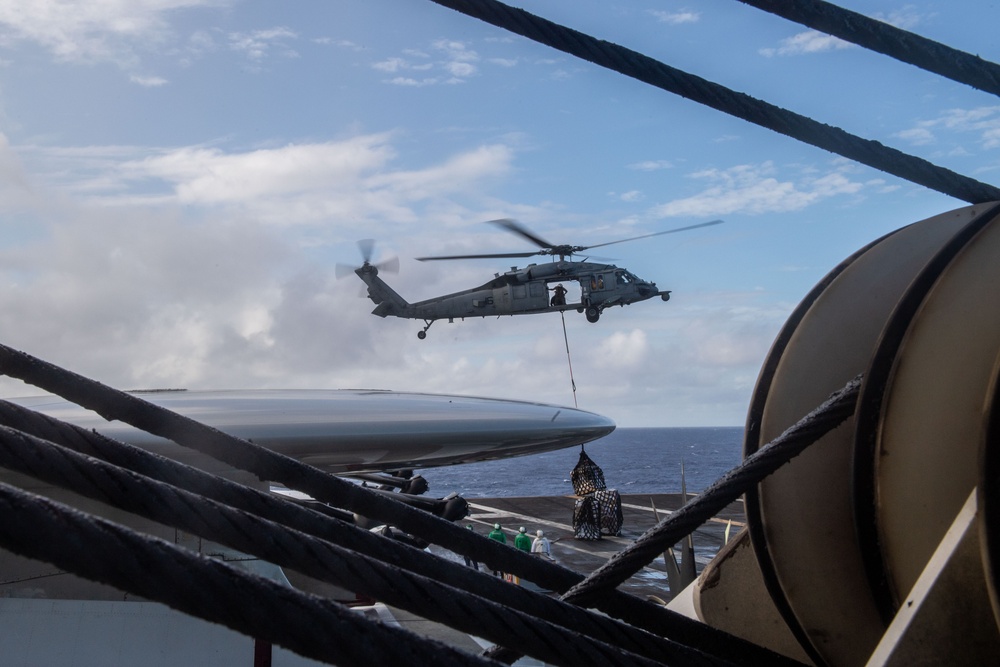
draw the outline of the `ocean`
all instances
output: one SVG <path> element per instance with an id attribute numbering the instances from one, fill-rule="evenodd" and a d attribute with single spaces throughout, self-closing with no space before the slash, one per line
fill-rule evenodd
<path id="1" fill-rule="evenodd" d="M 585 445 L 586 453 L 603 471 L 607 488 L 618 490 L 620 494 L 680 492 L 682 463 L 688 493 L 699 492 L 741 461 L 743 427 L 701 427 L 697 428 L 620 428 L 605 437 Z M 430 485 L 430 494 L 440 498 L 454 491 L 467 498 L 512 497 L 568 495 L 573 493 L 570 475 L 580 456 L 580 446 L 566 449 L 509 459 L 419 470 Z"/>

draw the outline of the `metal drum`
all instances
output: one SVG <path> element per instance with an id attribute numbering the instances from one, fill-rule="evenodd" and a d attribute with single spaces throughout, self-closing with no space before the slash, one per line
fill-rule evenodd
<path id="1" fill-rule="evenodd" d="M 980 457 L 980 471 L 977 488 L 978 517 L 980 533 L 983 537 L 982 546 L 982 555 L 987 589 L 995 621 L 1000 630 L 1000 355 L 993 366 L 993 381 L 986 406 L 984 437 L 981 444 Z"/>
<path id="2" fill-rule="evenodd" d="M 857 524 L 873 589 L 884 616 L 892 617 L 910 591 L 978 482 L 980 451 L 986 439 L 985 407 L 990 404 L 995 360 L 1000 352 L 1000 221 L 993 211 L 971 222 L 953 237 L 913 283 L 888 322 L 867 374 L 857 410 L 856 459 L 855 472 Z"/>
<path id="3" fill-rule="evenodd" d="M 850 419 L 762 483 L 754 493 L 748 494 L 746 503 L 751 539 L 767 588 L 790 629 L 816 664 L 863 665 L 886 629 L 885 617 L 871 583 L 871 568 L 856 532 L 855 487 L 855 422 Z M 866 373 L 886 326 L 915 279 L 952 239 L 972 222 L 993 215 L 994 203 L 967 207 L 910 225 L 870 244 L 836 268 L 800 304 L 777 339 L 763 367 L 749 411 L 744 448 L 746 456 L 773 439 L 858 374 Z"/>

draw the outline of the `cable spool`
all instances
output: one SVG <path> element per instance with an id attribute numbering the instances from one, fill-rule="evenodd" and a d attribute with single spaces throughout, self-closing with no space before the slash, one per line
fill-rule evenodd
<path id="1" fill-rule="evenodd" d="M 977 490 L 977 500 L 979 511 L 979 529 L 983 539 L 982 551 L 988 593 L 994 617 L 1000 627 L 1000 355 L 993 366 L 992 376 L 993 380 L 990 392 L 991 401 L 986 407 L 985 431 L 980 454 L 980 474 Z"/>
<path id="2" fill-rule="evenodd" d="M 929 377 L 945 351 L 950 358 L 954 346 L 964 346 L 963 338 L 947 339 L 949 320 L 965 332 L 979 330 L 976 358 L 986 356 L 984 376 L 991 368 L 1000 340 L 1000 326 L 979 324 L 982 309 L 994 309 L 1000 325 L 1000 311 L 983 292 L 1000 283 L 1000 224 L 992 224 L 998 212 L 995 204 L 981 204 L 946 213 L 914 224 L 879 239 L 846 260 L 819 283 L 795 311 L 773 345 L 761 372 L 748 415 L 744 449 L 747 456 L 782 432 L 834 390 L 859 373 L 864 373 L 868 409 L 833 431 L 747 496 L 748 527 L 764 582 L 786 624 L 816 664 L 863 665 L 882 637 L 893 612 L 880 578 L 906 591 L 913 582 L 912 569 L 941 538 L 940 519 L 919 532 L 921 548 L 908 560 L 903 553 L 913 549 L 914 541 L 904 537 L 924 508 L 904 491 L 915 488 L 933 504 L 934 481 L 910 479 L 908 467 L 881 466 L 876 480 L 871 444 L 883 441 L 870 429 L 888 414 L 881 410 L 874 376 L 912 384 L 892 372 L 896 363 L 923 368 L 920 383 L 937 383 Z M 947 416 L 917 403 L 891 399 L 894 459 L 925 456 L 920 451 L 902 454 L 896 423 L 936 421 L 938 428 L 919 426 L 940 443 Z M 990 262 L 988 249 L 976 260 L 952 262 L 947 255 L 982 228 L 996 228 L 998 240 L 973 244 L 996 249 L 998 256 Z M 919 325 L 921 343 L 889 344 L 886 331 L 907 331 L 912 321 Z M 936 292 L 934 323 L 918 314 L 922 301 Z M 986 387 L 978 380 L 958 400 L 968 402 L 977 391 L 980 407 Z M 960 382 L 972 359 L 947 374 L 949 383 Z M 940 470 L 941 447 L 922 467 Z M 976 483 L 954 480 L 954 486 L 965 489 L 958 508 Z M 883 568 L 882 534 L 893 543 Z M 940 507 L 940 517 L 957 512 L 951 499 Z M 975 452 L 953 453 L 975 464 Z M 881 505 L 883 492 L 892 498 L 884 513 Z M 949 287 L 933 288 L 943 274 Z M 890 394 L 901 400 L 906 392 L 899 387 Z M 872 370 L 876 359 L 888 370 Z M 943 384 L 933 396 L 948 392 Z"/>
<path id="3" fill-rule="evenodd" d="M 877 602 L 887 618 L 898 610 L 976 484 L 979 473 L 979 451 L 985 439 L 983 413 L 993 381 L 992 372 L 1000 347 L 1000 310 L 995 289 L 1000 282 L 1000 222 L 995 209 L 969 223 L 949 241 L 920 274 L 896 308 L 870 364 L 859 402 L 855 446 L 855 473 L 857 524 Z"/>

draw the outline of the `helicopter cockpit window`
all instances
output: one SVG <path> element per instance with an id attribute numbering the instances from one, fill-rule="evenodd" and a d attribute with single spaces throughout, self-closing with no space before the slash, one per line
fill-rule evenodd
<path id="1" fill-rule="evenodd" d="M 620 271 L 615 274 L 616 275 L 617 283 L 621 285 L 628 285 L 633 282 L 632 278 L 628 272 Z"/>

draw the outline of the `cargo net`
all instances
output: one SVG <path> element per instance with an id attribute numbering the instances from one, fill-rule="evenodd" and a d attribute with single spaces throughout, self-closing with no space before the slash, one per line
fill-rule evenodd
<path id="1" fill-rule="evenodd" d="M 600 490 L 578 499 L 574 507 L 573 524 L 576 539 L 587 540 L 599 540 L 604 535 L 619 536 L 623 522 L 623 516 L 620 495 L 617 490 Z"/>
<path id="2" fill-rule="evenodd" d="M 578 462 L 571 473 L 571 479 L 573 486 L 575 495 L 581 496 L 585 496 L 592 493 L 605 490 L 606 486 L 603 471 L 594 461 L 587 456 L 586 452 L 581 449 L 580 457 Z"/>

